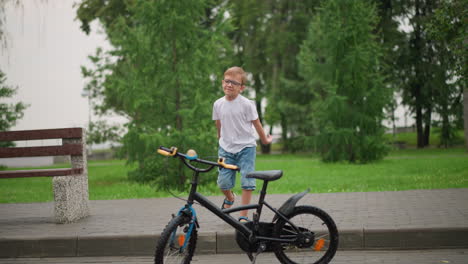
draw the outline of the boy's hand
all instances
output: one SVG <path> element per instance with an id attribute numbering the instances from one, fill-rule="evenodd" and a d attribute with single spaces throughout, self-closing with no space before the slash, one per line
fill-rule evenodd
<path id="1" fill-rule="evenodd" d="M 264 131 L 261 122 L 258 120 L 260 119 L 257 119 L 253 121 L 252 122 L 259 136 L 262 143 L 262 144 L 267 145 L 272 143 L 273 139 L 272 135 L 266 135 Z"/>
<path id="2" fill-rule="evenodd" d="M 262 141 L 262 144 L 266 145 L 271 144 L 273 140 L 273 136 L 271 135 L 266 135 L 266 139 L 265 137 Z"/>

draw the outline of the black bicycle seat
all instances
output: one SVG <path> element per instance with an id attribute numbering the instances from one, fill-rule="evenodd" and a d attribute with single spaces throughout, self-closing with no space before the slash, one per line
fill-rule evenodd
<path id="1" fill-rule="evenodd" d="M 247 178 L 254 178 L 263 180 L 268 181 L 273 181 L 278 179 L 282 177 L 283 171 L 281 170 L 270 170 L 268 171 L 257 171 L 251 172 L 246 175 Z"/>

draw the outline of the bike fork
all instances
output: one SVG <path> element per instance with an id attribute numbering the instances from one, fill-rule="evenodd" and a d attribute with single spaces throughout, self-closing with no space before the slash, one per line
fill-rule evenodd
<path id="1" fill-rule="evenodd" d="M 188 244 L 191 237 L 191 235 L 195 226 L 199 227 L 197 221 L 196 212 L 190 204 L 187 204 L 187 205 L 180 209 L 178 213 L 178 216 L 183 214 L 189 217 L 190 217 L 190 222 L 187 231 L 183 230 L 183 232 L 187 232 L 186 233 L 184 237 L 184 241 L 183 245 L 182 245 L 179 250 L 181 254 L 184 251 Z M 172 240 L 171 244 L 175 242 L 176 236 L 176 229 L 172 235 L 171 242 Z"/>

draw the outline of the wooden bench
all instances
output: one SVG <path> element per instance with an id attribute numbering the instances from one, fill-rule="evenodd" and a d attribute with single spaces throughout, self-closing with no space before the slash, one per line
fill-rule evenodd
<path id="1" fill-rule="evenodd" d="M 31 140 L 62 139 L 62 145 L 56 146 L 14 147 L 0 147 L 0 158 L 32 157 L 45 156 L 70 156 L 71 164 L 71 168 L 50 169 L 26 170 L 0 171 L 0 179 L 5 178 L 40 177 L 53 177 L 53 183 L 55 206 L 54 214 L 57 223 L 66 223 L 73 222 L 89 215 L 89 202 L 85 132 L 83 128 L 63 128 L 59 129 L 31 130 L 0 132 L 0 141 L 16 141 Z"/>

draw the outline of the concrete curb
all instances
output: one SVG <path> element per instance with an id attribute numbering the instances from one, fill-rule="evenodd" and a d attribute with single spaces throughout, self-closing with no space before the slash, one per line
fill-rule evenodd
<path id="1" fill-rule="evenodd" d="M 136 256 L 153 255 L 158 235 L 115 236 L 58 237 L 46 237 L 32 238 L 20 237 L 0 239 L 0 258 L 31 257 L 54 257 L 117 256 Z M 363 230 L 340 230 L 340 250 L 372 250 L 393 249 L 397 250 L 422 249 L 468 248 L 468 228 L 418 228 L 416 229 L 385 229 Z M 197 254 L 216 254 L 237 253 L 241 252 L 235 241 L 234 233 L 210 232 L 203 232 L 198 235 Z"/>

